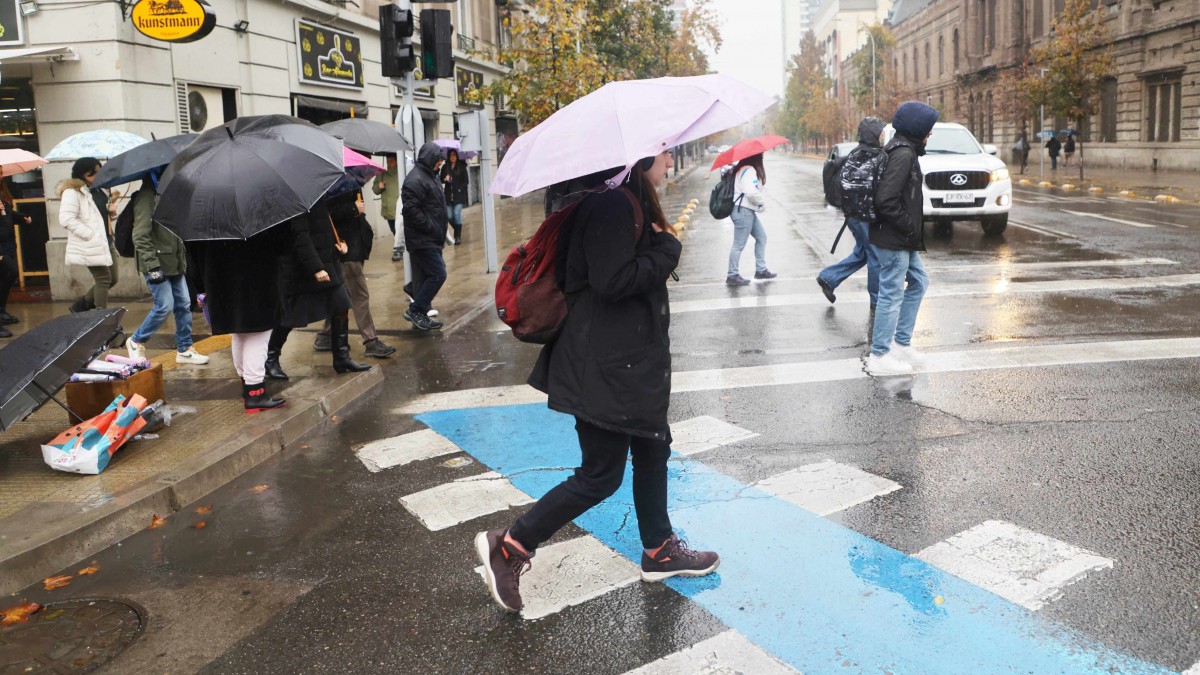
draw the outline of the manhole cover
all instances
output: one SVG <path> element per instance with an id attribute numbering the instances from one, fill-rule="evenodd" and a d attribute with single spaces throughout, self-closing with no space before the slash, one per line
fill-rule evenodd
<path id="1" fill-rule="evenodd" d="M 0 629 L 0 675 L 11 675 L 29 673 L 81 673 L 88 672 L 112 660 L 134 641 L 142 632 L 145 621 L 145 610 L 130 601 L 94 598 L 49 603 L 25 622 Z"/>

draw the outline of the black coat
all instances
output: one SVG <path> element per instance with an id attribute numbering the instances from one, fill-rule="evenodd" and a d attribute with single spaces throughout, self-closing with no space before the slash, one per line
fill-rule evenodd
<path id="1" fill-rule="evenodd" d="M 11 206 L 5 205 L 5 214 L 0 214 L 0 255 L 16 255 L 16 240 L 13 211 Z"/>
<path id="2" fill-rule="evenodd" d="M 448 221 L 444 191 L 434 168 L 442 157 L 442 148 L 434 143 L 426 143 L 419 151 L 416 166 L 405 178 L 401 192 L 402 211 L 405 246 L 411 250 L 442 249 L 445 244 Z"/>
<path id="3" fill-rule="evenodd" d="M 611 190 L 587 197 L 572 218 L 565 256 L 560 256 L 569 309 L 567 319 L 557 340 L 543 348 L 528 383 L 549 395 L 549 407 L 607 429 L 638 436 L 669 440 L 667 416 L 671 389 L 671 365 L 667 279 L 678 263 L 682 247 L 678 239 L 666 233 L 655 233 L 647 223 L 637 239 L 635 213 L 627 197 L 621 191 Z"/>
<path id="4" fill-rule="evenodd" d="M 443 183 L 445 200 L 448 205 L 459 204 L 465 205 L 468 201 L 469 171 L 467 165 L 460 159 L 452 169 L 448 160 L 443 166 L 441 173 L 441 179 Z M 450 176 L 450 182 L 445 182 L 446 176 Z"/>
<path id="5" fill-rule="evenodd" d="M 1062 146 L 1056 137 L 1052 137 L 1045 145 L 1048 151 L 1049 156 L 1053 157 L 1057 157 L 1060 153 Z"/>
<path id="6" fill-rule="evenodd" d="M 207 310 L 213 334 L 254 333 L 272 330 L 279 324 L 280 304 L 278 258 L 287 242 L 287 226 L 279 225 L 246 240 L 220 240 L 187 242 L 187 252 L 194 266 L 189 265 L 189 278 L 198 281 L 197 293 L 206 293 Z"/>
<path id="7" fill-rule="evenodd" d="M 319 202 L 309 213 L 297 217 L 280 226 L 287 231 L 289 238 L 280 261 L 280 282 L 284 297 L 323 293 L 342 285 L 343 281 L 342 272 L 329 213 L 324 204 Z M 315 274 L 323 270 L 328 273 L 330 280 L 326 282 L 316 281 Z"/>
<path id="8" fill-rule="evenodd" d="M 924 152 L 924 144 L 897 133 L 884 149 L 888 156 L 886 167 L 877 187 L 875 197 L 877 220 L 870 228 L 870 243 L 881 248 L 896 250 L 924 250 L 923 223 L 923 175 L 918 159 Z"/>
<path id="9" fill-rule="evenodd" d="M 344 262 L 365 262 L 369 257 L 373 246 L 374 232 L 364 215 L 358 213 L 356 205 L 359 196 L 356 191 L 327 200 L 326 204 L 339 236 L 348 245 L 348 252 L 339 258 Z"/>

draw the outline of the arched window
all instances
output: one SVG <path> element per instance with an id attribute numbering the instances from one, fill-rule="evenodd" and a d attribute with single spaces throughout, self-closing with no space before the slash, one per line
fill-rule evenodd
<path id="1" fill-rule="evenodd" d="M 937 58 L 939 66 L 938 71 L 938 75 L 943 75 L 945 71 L 944 37 L 944 35 L 939 34 L 938 39 Z"/>
<path id="2" fill-rule="evenodd" d="M 960 37 L 958 28 L 955 28 L 953 32 L 952 38 L 953 60 L 953 64 L 956 71 L 960 68 Z"/>
<path id="3" fill-rule="evenodd" d="M 1033 0 L 1032 7 L 1033 21 L 1033 25 L 1032 29 L 1034 37 L 1039 37 L 1043 35 L 1045 23 L 1045 11 L 1044 0 Z"/>
<path id="4" fill-rule="evenodd" d="M 996 0 L 987 0 L 986 4 L 987 14 L 986 24 L 987 28 L 986 43 L 986 47 L 989 53 L 994 49 L 996 41 L 997 5 Z"/>
<path id="5" fill-rule="evenodd" d="M 918 47 L 914 44 L 912 52 L 913 74 L 913 80 L 915 84 L 919 79 L 919 54 Z"/>
<path id="6" fill-rule="evenodd" d="M 909 77 L 908 68 L 908 56 L 906 52 L 902 56 L 902 60 L 903 66 L 901 72 L 901 79 L 906 81 Z"/>
<path id="7" fill-rule="evenodd" d="M 932 76 L 931 61 L 931 52 L 930 43 L 926 41 L 924 50 L 925 66 L 925 71 L 926 81 L 930 80 Z"/>
<path id="8" fill-rule="evenodd" d="M 992 92 L 988 92 L 986 99 L 986 110 L 987 124 L 986 137 L 989 143 L 994 142 L 994 115 L 993 96 Z"/>

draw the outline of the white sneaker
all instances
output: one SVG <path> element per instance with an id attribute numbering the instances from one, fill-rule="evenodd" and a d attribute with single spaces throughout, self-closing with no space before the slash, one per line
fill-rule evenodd
<path id="1" fill-rule="evenodd" d="M 438 310 L 434 309 L 431 308 L 426 314 L 428 317 L 432 318 L 438 316 Z"/>
<path id="2" fill-rule="evenodd" d="M 881 356 L 873 354 L 869 355 L 865 361 L 866 365 L 866 370 L 869 375 L 877 377 L 907 375 L 914 374 L 913 366 L 901 360 L 890 351 Z"/>
<path id="3" fill-rule="evenodd" d="M 926 358 L 924 354 L 910 345 L 906 346 L 893 342 L 890 347 L 889 354 L 893 354 L 900 360 L 916 368 L 923 367 L 926 362 Z"/>
<path id="4" fill-rule="evenodd" d="M 176 352 L 176 362 L 180 364 L 186 364 L 203 365 L 209 363 L 209 357 L 198 353 L 193 347 L 184 352 Z"/>
<path id="5" fill-rule="evenodd" d="M 138 343 L 131 338 L 128 338 L 126 342 L 129 358 L 137 360 L 145 360 L 146 357 L 144 344 Z"/>

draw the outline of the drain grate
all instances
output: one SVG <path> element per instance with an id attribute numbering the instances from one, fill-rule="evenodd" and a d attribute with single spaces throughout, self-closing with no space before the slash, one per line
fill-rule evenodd
<path id="1" fill-rule="evenodd" d="M 28 622 L 0 628 L 0 675 L 32 673 L 86 673 L 112 660 L 137 639 L 143 631 L 146 614 L 144 609 L 131 601 L 101 598 L 90 598 L 49 603 L 29 618 Z"/>

